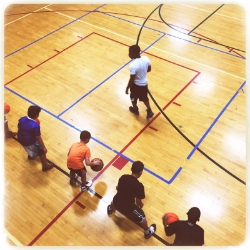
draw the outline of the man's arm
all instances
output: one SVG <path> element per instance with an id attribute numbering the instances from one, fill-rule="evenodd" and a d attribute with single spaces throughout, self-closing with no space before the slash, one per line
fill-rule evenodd
<path id="1" fill-rule="evenodd" d="M 126 94 L 128 94 L 128 91 L 132 85 L 133 83 L 134 85 L 135 76 L 137 75 L 130 75 L 130 78 L 128 84 L 126 88 Z"/>
<path id="2" fill-rule="evenodd" d="M 136 204 L 141 208 L 142 208 L 144 204 L 142 203 L 141 199 L 136 198 Z"/>
<path id="3" fill-rule="evenodd" d="M 151 70 L 151 65 L 149 65 L 148 68 L 147 72 L 150 72 Z"/>

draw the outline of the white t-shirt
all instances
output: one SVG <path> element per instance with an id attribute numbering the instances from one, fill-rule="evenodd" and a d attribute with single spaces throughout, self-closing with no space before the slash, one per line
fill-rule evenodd
<path id="1" fill-rule="evenodd" d="M 130 75 L 136 75 L 135 80 L 135 84 L 141 86 L 146 86 L 147 84 L 148 79 L 147 78 L 147 73 L 148 67 L 152 64 L 147 56 L 142 56 L 139 58 L 134 59 L 130 65 Z"/>

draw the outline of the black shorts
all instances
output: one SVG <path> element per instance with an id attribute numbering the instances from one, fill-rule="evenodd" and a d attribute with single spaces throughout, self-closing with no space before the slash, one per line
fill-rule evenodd
<path id="1" fill-rule="evenodd" d="M 132 102 L 136 102 L 139 98 L 139 101 L 146 101 L 150 100 L 148 98 L 147 92 L 148 94 L 148 85 L 144 86 L 139 86 L 135 84 L 131 84 L 133 85 L 130 87 L 131 94 L 130 92 L 130 98 Z"/>
<path id="2" fill-rule="evenodd" d="M 125 216 L 131 220 L 137 222 L 141 223 L 146 217 L 143 210 L 138 206 L 135 204 L 131 205 L 128 210 L 128 208 L 124 206 L 120 206 L 118 202 L 114 201 L 116 200 L 114 198 L 113 203 L 114 205 L 117 210 Z"/>
<path id="3" fill-rule="evenodd" d="M 86 175 L 87 170 L 86 169 L 85 167 L 81 169 L 76 169 L 68 168 L 72 174 L 73 171 L 73 173 L 78 175 L 78 176 L 82 177 L 82 175 Z"/>

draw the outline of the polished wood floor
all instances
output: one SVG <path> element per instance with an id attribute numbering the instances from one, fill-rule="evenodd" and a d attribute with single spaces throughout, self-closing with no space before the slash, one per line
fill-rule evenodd
<path id="1" fill-rule="evenodd" d="M 246 13 L 242 6 L 234 4 L 164 4 L 157 9 L 158 4 L 67 4 L 14 4 L 7 7 L 4 13 L 4 78 L 3 87 L 4 101 L 10 105 L 11 111 L 7 116 L 11 130 L 16 132 L 18 119 L 27 114 L 27 108 L 34 104 L 43 108 L 40 116 L 42 137 L 48 150 L 47 157 L 57 166 L 48 172 L 41 172 L 41 165 L 38 160 L 28 161 L 26 152 L 17 141 L 11 138 L 4 140 L 4 225 L 6 244 L 20 246 L 165 246 L 172 243 L 175 238 L 165 236 L 161 218 L 165 212 L 174 212 L 183 220 L 187 219 L 186 212 L 195 205 L 202 211 L 199 225 L 205 229 L 205 246 L 241 246 L 246 239 L 246 180 L 246 33 Z M 143 236 L 143 230 L 118 212 L 108 217 L 106 210 L 116 192 L 115 188 L 121 175 L 130 173 L 131 163 L 140 159 L 145 165 L 145 170 L 140 180 L 145 186 L 144 210 L 149 223 L 157 223 L 157 233 L 146 241 Z M 155 115 L 151 120 L 146 120 L 146 110 L 143 103 L 139 103 L 140 116 L 136 116 L 129 112 L 130 100 L 125 90 L 129 77 L 129 67 L 128 46 L 136 43 L 139 34 L 140 50 L 151 59 L 152 71 L 148 74 L 151 106 Z M 89 191 L 81 193 L 78 184 L 74 187 L 69 185 L 69 175 L 66 163 L 68 151 L 72 143 L 79 141 L 79 135 L 82 130 L 91 131 L 92 138 L 89 145 L 93 157 L 100 157 L 106 163 L 103 171 L 97 173 L 88 168 L 87 179 L 93 179 L 93 185 Z M 141 31 L 142 24 L 152 12 Z"/>

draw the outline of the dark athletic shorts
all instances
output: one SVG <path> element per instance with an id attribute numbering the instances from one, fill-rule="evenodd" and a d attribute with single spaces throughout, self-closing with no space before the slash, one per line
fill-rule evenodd
<path id="1" fill-rule="evenodd" d="M 147 92 L 148 94 L 148 85 L 144 86 L 139 86 L 135 84 L 133 84 L 130 88 L 131 94 L 130 92 L 130 97 L 131 101 L 136 102 L 139 98 L 139 101 L 146 101 L 150 100 L 148 98 Z"/>
<path id="2" fill-rule="evenodd" d="M 85 167 L 81 169 L 77 169 L 67 168 L 71 171 L 69 172 L 72 172 L 76 174 L 81 177 L 83 176 L 81 175 L 86 175 L 87 170 L 86 169 Z"/>

